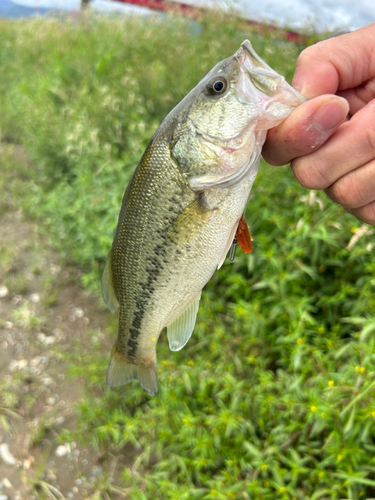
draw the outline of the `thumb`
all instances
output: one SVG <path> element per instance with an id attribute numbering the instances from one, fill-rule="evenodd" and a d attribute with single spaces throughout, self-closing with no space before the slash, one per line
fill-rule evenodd
<path id="1" fill-rule="evenodd" d="M 288 163 L 294 158 L 308 154 L 322 146 L 341 124 L 346 120 L 349 110 L 349 106 L 346 100 L 340 97 L 332 95 L 323 95 L 306 102 L 297 107 L 282 124 L 268 131 L 267 139 L 262 151 L 262 155 L 267 162 L 273 165 L 283 165 Z"/>

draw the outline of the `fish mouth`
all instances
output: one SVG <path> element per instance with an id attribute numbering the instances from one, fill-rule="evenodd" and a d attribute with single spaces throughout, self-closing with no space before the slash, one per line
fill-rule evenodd
<path id="1" fill-rule="evenodd" d="M 245 80 L 250 79 L 252 86 L 267 98 L 275 96 L 282 92 L 286 79 L 277 73 L 260 58 L 253 48 L 249 40 L 245 40 L 237 51 L 234 57 L 235 57 L 239 64 L 242 74 L 237 83 L 236 88 L 241 94 L 247 94 L 249 90 Z"/>
<path id="2" fill-rule="evenodd" d="M 283 106 L 287 107 L 294 108 L 307 100 L 304 96 L 294 89 L 286 82 L 284 77 L 271 68 L 267 63 L 263 61 L 253 48 L 249 40 L 245 40 L 237 51 L 234 56 L 238 62 L 240 67 L 240 74 L 236 86 L 237 95 L 242 102 L 250 104 L 256 92 L 258 101 L 263 105 L 265 109 L 277 102 L 282 102 Z"/>
<path id="3" fill-rule="evenodd" d="M 251 71 L 255 70 L 257 68 L 262 68 L 272 73 L 275 73 L 273 69 L 264 62 L 258 55 L 255 51 L 250 41 L 249 40 L 245 40 L 237 51 L 235 57 L 241 66 Z"/>

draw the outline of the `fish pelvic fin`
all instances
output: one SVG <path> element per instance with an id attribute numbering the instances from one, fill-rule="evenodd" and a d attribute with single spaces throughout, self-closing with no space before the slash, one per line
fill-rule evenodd
<path id="1" fill-rule="evenodd" d="M 155 395 L 158 391 L 156 361 L 156 357 L 152 360 L 137 360 L 138 364 L 131 362 L 118 352 L 116 342 L 113 347 L 107 373 L 107 385 L 111 387 L 124 385 L 133 380 L 137 380 L 149 395 Z"/>
<path id="2" fill-rule="evenodd" d="M 113 283 L 112 270 L 112 248 L 108 255 L 105 267 L 102 278 L 101 289 L 103 299 L 106 305 L 111 312 L 115 313 L 119 306 L 119 304 L 115 294 Z"/>

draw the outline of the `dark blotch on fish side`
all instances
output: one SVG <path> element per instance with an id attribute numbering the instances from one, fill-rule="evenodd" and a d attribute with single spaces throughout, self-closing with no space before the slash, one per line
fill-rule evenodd
<path id="1" fill-rule="evenodd" d="M 129 329 L 130 337 L 127 343 L 129 349 L 127 354 L 130 359 L 135 358 L 138 345 L 137 339 L 140 334 L 143 317 L 152 294 L 155 289 L 154 285 L 163 267 L 163 263 L 168 264 L 168 260 L 166 259 L 167 251 L 167 243 L 164 239 L 163 243 L 156 245 L 153 250 L 153 256 L 148 258 L 150 263 L 146 270 L 148 277 L 146 282 L 139 284 L 142 290 L 136 300 L 136 308 L 132 323 L 132 328 Z M 165 237 L 165 230 L 160 230 L 160 233 Z"/>

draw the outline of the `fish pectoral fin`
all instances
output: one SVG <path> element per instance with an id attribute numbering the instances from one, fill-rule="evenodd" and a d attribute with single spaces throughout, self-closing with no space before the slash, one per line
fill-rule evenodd
<path id="1" fill-rule="evenodd" d="M 237 222 L 233 227 L 230 234 L 223 253 L 221 258 L 217 266 L 217 269 L 221 269 L 220 268 L 223 264 L 226 258 L 228 251 L 229 251 L 235 237 L 239 222 Z"/>
<path id="2" fill-rule="evenodd" d="M 156 357 L 153 362 L 145 364 L 137 364 L 129 362 L 116 351 L 116 343 L 112 350 L 111 358 L 109 364 L 107 374 L 107 385 L 111 387 L 124 385 L 133 380 L 137 380 L 149 395 L 155 395 L 158 391 L 156 361 Z"/>
<path id="3" fill-rule="evenodd" d="M 115 313 L 119 306 L 119 304 L 114 291 L 112 273 L 111 263 L 112 259 L 112 248 L 108 255 L 105 267 L 102 278 L 101 288 L 103 300 L 108 308 L 112 313 Z"/>
<path id="4" fill-rule="evenodd" d="M 184 208 L 184 209 L 173 221 L 168 232 L 169 236 L 178 243 L 182 244 L 191 239 L 204 225 L 210 218 L 216 208 L 212 209 L 206 208 L 203 194 L 196 199 Z"/>
<path id="5" fill-rule="evenodd" d="M 185 308 L 167 327 L 167 333 L 170 349 L 173 351 L 181 350 L 186 344 L 190 338 L 195 325 L 201 295 L 201 291 L 198 297 Z"/>

